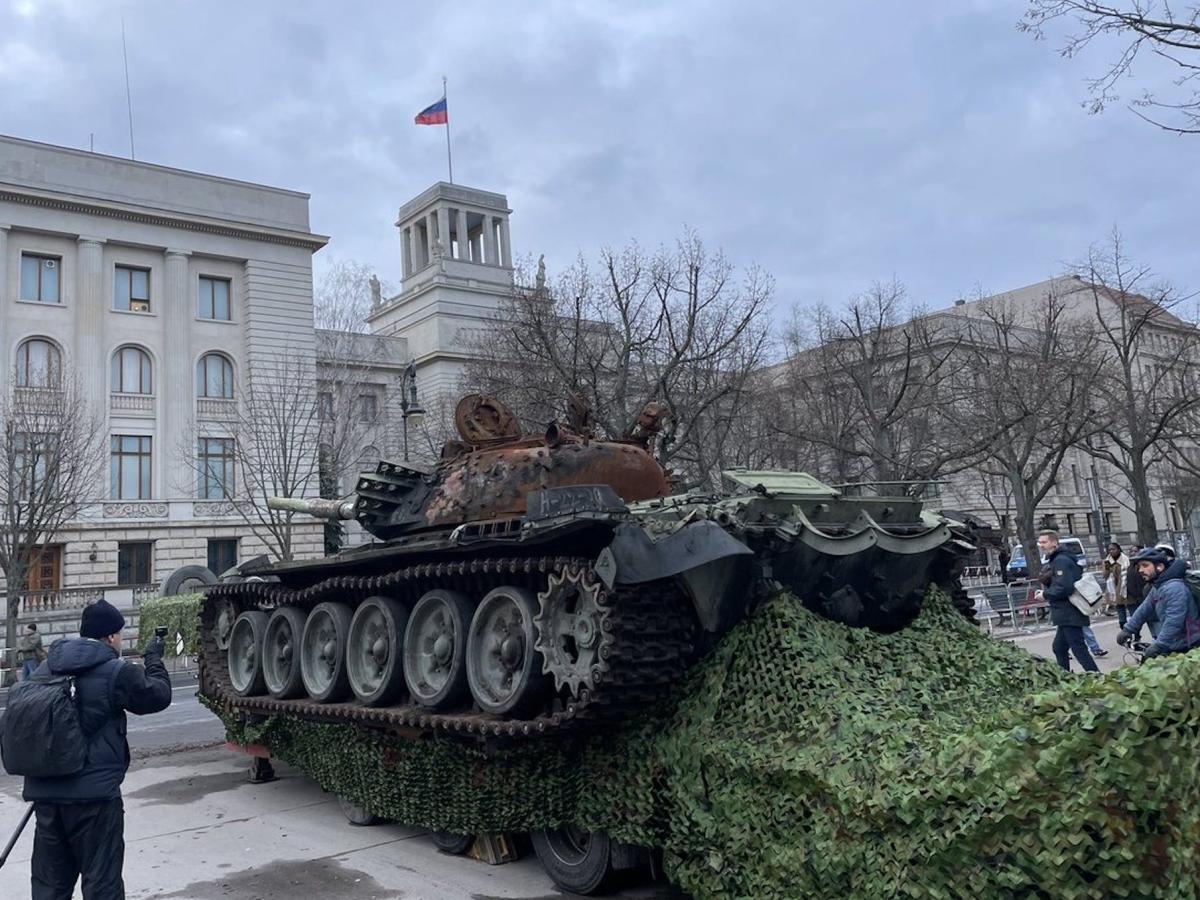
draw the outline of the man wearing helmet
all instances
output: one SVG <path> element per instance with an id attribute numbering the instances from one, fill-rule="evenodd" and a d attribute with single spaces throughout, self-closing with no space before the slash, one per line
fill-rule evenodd
<path id="1" fill-rule="evenodd" d="M 1158 630 L 1155 639 L 1144 652 L 1145 658 L 1173 653 L 1186 652 L 1200 643 L 1200 615 L 1190 589 L 1184 580 L 1187 568 L 1184 561 L 1175 559 L 1157 546 L 1139 552 L 1131 561 L 1150 588 L 1144 600 L 1121 629 L 1117 639 L 1119 644 L 1128 645 L 1144 623 L 1157 618 Z"/>

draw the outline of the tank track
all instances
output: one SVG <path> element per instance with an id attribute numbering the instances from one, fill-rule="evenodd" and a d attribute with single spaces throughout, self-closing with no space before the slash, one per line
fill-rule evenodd
<path id="1" fill-rule="evenodd" d="M 479 738 L 520 738 L 559 733 L 590 723 L 619 718 L 661 696 L 666 688 L 678 682 L 695 654 L 695 625 L 690 603 L 673 582 L 665 581 L 604 592 L 605 602 L 610 608 L 608 640 L 593 673 L 596 690 L 581 689 L 577 697 L 556 695 L 542 714 L 523 719 L 504 718 L 472 711 L 439 712 L 414 704 L 370 708 L 353 702 L 321 703 L 308 699 L 280 700 L 267 695 L 242 697 L 229 681 L 226 655 L 216 644 L 216 620 L 219 601 L 230 601 L 237 613 L 253 609 L 268 611 L 287 604 L 310 610 L 318 603 L 332 599 L 352 605 L 374 595 L 389 596 L 412 605 L 427 589 L 448 588 L 479 598 L 501 583 L 543 590 L 550 574 L 572 567 L 592 567 L 588 558 L 546 557 L 475 559 L 413 565 L 380 576 L 338 576 L 302 589 L 292 589 L 278 583 L 246 582 L 218 585 L 208 590 L 201 617 L 202 647 L 199 661 L 201 693 L 226 708 L 261 715 L 284 713 L 324 722 L 353 723 L 386 730 L 440 732 Z"/>

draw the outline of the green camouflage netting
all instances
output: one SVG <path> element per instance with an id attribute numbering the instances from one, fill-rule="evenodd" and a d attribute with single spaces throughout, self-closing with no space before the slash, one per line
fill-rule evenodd
<path id="1" fill-rule="evenodd" d="M 409 741 L 280 717 L 253 724 L 227 716 L 232 739 L 263 743 L 320 782 L 377 814 L 415 825 L 456 832 L 518 830 L 572 821 L 631 842 L 662 847 L 668 875 L 696 897 L 1150 897 L 1196 897 L 1200 835 L 1199 654 L 1163 659 L 1104 677 L 1067 676 L 1017 647 L 982 636 L 936 592 L 915 625 L 893 636 L 852 629 L 818 618 L 784 595 L 734 630 L 699 664 L 669 702 L 593 740 L 537 741 L 500 753 L 445 739 Z"/>

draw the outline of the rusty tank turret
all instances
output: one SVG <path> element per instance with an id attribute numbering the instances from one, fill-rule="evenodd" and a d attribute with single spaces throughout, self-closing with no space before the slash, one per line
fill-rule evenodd
<path id="1" fill-rule="evenodd" d="M 376 540 L 324 559 L 241 565 L 229 581 L 208 588 L 202 610 L 201 691 L 226 706 L 254 714 L 285 712 L 312 719 L 506 740 L 556 733 L 618 718 L 658 696 L 717 638 L 781 583 L 819 613 L 851 625 L 894 631 L 912 620 L 931 581 L 955 588 L 957 567 L 970 547 L 957 524 L 922 510 L 920 501 L 904 497 L 852 496 L 799 473 L 731 470 L 725 496 L 671 495 L 670 476 L 655 459 L 652 445 L 667 408 L 651 403 L 623 440 L 596 439 L 582 407 L 537 435 L 521 435 L 512 414 L 497 400 L 472 394 L 455 411 L 460 440 L 449 442 L 433 468 L 386 460 L 358 479 L 354 497 L 342 501 L 277 498 L 270 505 L 327 518 L 356 519 Z"/>

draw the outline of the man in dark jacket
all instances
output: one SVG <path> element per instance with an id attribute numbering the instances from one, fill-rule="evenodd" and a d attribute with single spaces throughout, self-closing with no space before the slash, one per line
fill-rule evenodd
<path id="1" fill-rule="evenodd" d="M 130 763 L 130 754 L 126 736 L 126 711 L 141 715 L 161 711 L 171 704 L 171 684 L 162 659 L 165 644 L 160 637 L 149 643 L 144 656 L 144 667 L 123 661 L 120 656 L 124 619 L 119 611 L 103 599 L 83 609 L 79 638 L 56 640 L 38 671 L 75 676 L 76 697 L 88 749 L 86 765 L 76 774 L 63 777 L 26 777 L 23 798 L 35 804 L 36 827 L 31 868 L 32 900 L 69 900 L 81 875 L 84 900 L 123 900 L 123 808 L 120 787 Z"/>
<path id="2" fill-rule="evenodd" d="M 1154 639 L 1144 652 L 1144 658 L 1175 653 L 1184 653 L 1200 644 L 1200 614 L 1190 589 L 1184 580 L 1187 570 L 1186 561 L 1172 559 L 1156 547 L 1141 551 L 1132 561 L 1150 589 L 1142 603 L 1134 612 L 1118 635 L 1117 642 L 1126 646 L 1140 630 L 1142 624 L 1155 617 L 1160 625 Z"/>
<path id="3" fill-rule="evenodd" d="M 1038 544 L 1044 559 L 1048 585 L 1040 594 L 1048 603 L 1051 621 L 1057 628 L 1052 647 L 1057 661 L 1064 670 L 1070 671 L 1070 651 L 1086 671 L 1098 671 L 1098 667 L 1089 651 L 1084 638 L 1083 629 L 1091 623 L 1088 616 L 1074 607 L 1069 599 L 1083 573 L 1073 553 L 1060 546 L 1057 531 L 1045 530 L 1038 534 Z"/>

